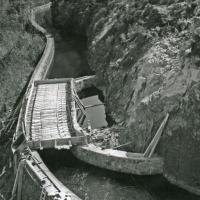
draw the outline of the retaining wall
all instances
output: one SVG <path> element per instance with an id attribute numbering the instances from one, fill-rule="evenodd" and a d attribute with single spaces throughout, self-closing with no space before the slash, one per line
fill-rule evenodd
<path id="1" fill-rule="evenodd" d="M 104 149 L 104 150 L 92 144 L 90 144 L 86 146 L 79 146 L 75 147 L 72 149 L 72 153 L 79 159 L 83 161 L 98 167 L 110 170 L 129 174 L 142 175 L 149 175 L 162 174 L 163 170 L 163 159 L 159 157 L 151 158 L 146 158 L 142 156 L 144 155 L 137 153 L 129 153 L 129 152 L 110 149 Z"/>

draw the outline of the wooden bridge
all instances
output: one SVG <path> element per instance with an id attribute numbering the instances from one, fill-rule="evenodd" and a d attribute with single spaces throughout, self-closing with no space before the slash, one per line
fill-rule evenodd
<path id="1" fill-rule="evenodd" d="M 75 91 L 74 81 L 71 77 L 70 79 L 53 79 L 47 80 L 35 81 L 30 100 L 28 104 L 25 116 L 26 126 L 24 127 L 26 135 L 26 139 L 28 146 L 32 149 L 44 149 L 48 148 L 63 149 L 68 149 L 73 146 L 71 145 L 86 144 L 88 136 L 87 132 L 82 129 L 81 126 L 86 119 L 86 115 L 84 109 L 84 107 Z"/>

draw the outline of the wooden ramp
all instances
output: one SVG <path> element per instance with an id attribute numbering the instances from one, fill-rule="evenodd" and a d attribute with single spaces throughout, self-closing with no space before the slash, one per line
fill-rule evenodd
<path id="1" fill-rule="evenodd" d="M 31 99 L 28 105 L 27 114 L 26 118 L 29 125 L 25 128 L 26 130 L 26 135 L 29 147 L 32 149 L 54 148 L 61 149 L 69 149 L 73 145 L 81 144 L 85 144 L 87 137 L 79 126 L 76 119 L 76 114 L 77 110 L 76 106 L 77 98 L 74 90 L 73 83 L 73 79 L 51 79 L 53 80 L 37 81 L 34 84 L 34 88 L 32 94 Z"/>

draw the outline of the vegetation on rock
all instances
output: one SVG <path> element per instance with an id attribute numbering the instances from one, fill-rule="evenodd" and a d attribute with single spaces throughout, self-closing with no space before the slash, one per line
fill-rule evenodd
<path id="1" fill-rule="evenodd" d="M 1 159 L 0 168 L 0 200 L 2 200 L 10 198 L 10 194 L 13 184 L 14 177 L 13 176 L 11 144 L 15 126 L 11 125 L 12 122 L 17 120 L 17 114 L 14 112 L 19 102 L 21 91 L 25 86 L 29 77 L 41 55 L 45 43 L 41 35 L 34 31 L 29 22 L 30 10 L 33 7 L 39 4 L 44 4 L 46 1 L 37 0 L 33 1 L 29 0 L 24 1 L 18 0 L 8 1 L 4 0 L 0 0 L 0 161 Z"/>

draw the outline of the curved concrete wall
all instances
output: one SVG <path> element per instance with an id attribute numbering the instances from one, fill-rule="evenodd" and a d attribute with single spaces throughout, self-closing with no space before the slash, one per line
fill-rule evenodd
<path id="1" fill-rule="evenodd" d="M 144 155 L 137 153 L 129 153 L 129 152 L 110 149 L 106 149 L 102 150 L 102 149 L 92 144 L 88 144 L 90 145 L 74 147 L 71 152 L 79 159 L 83 161 L 98 167 L 114 171 L 119 172 L 138 175 L 147 175 L 162 174 L 163 170 L 163 162 L 162 158 L 158 157 L 152 158 L 146 158 L 142 156 Z"/>
<path id="2" fill-rule="evenodd" d="M 163 159 L 160 157 L 153 157 L 149 158 L 145 157 L 142 153 L 133 153 L 129 152 L 110 149 L 102 149 L 94 145 L 90 144 L 89 145 L 73 147 L 72 152 L 74 156 L 83 161 L 98 167 L 114 171 L 125 173 L 140 175 L 145 175 L 162 174 L 163 172 Z M 77 78 L 75 81 L 76 89 L 78 92 L 85 88 L 88 88 L 94 85 L 95 76 L 87 76 L 85 77 Z"/>

